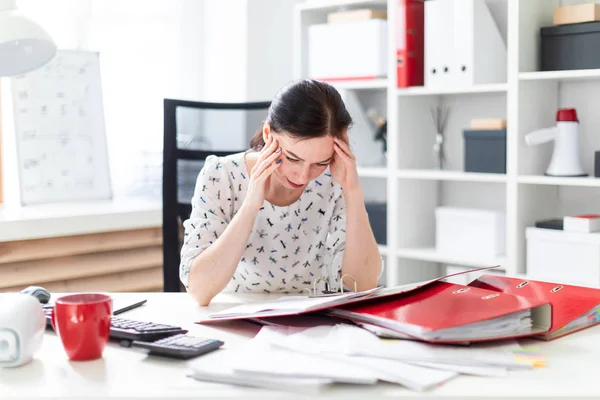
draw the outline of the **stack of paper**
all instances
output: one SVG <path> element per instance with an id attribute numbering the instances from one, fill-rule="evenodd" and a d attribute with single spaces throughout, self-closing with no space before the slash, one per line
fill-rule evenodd
<path id="1" fill-rule="evenodd" d="M 513 341 L 498 345 L 454 346 L 437 345 L 407 340 L 383 340 L 359 326 L 344 324 L 309 327 L 264 326 L 253 340 L 231 355 L 222 370 L 216 370 L 212 366 L 193 365 L 192 377 L 197 379 L 286 390 L 316 392 L 335 383 L 348 383 L 362 385 L 372 385 L 380 381 L 394 383 L 416 391 L 425 391 L 436 387 L 463 374 L 499 377 L 505 376 L 509 370 L 530 369 L 541 361 L 534 353 L 527 354 Z M 515 357 L 515 351 L 521 351 L 519 357 Z"/>
<path id="2" fill-rule="evenodd" d="M 375 335 L 363 329 L 352 325 L 339 324 L 334 326 L 319 326 L 302 330 L 298 329 L 296 333 L 283 335 L 281 329 L 275 329 L 263 330 L 256 338 L 268 336 L 272 346 L 286 349 L 292 351 L 300 351 L 323 355 L 330 354 L 377 358 L 394 360 L 433 367 L 434 363 L 436 368 L 455 370 L 460 366 L 469 368 L 461 368 L 460 372 L 467 371 L 479 375 L 490 375 L 492 368 L 496 369 L 492 375 L 504 375 L 507 370 L 514 369 L 533 368 L 532 364 L 516 359 L 514 351 L 522 350 L 515 340 L 493 344 L 482 344 L 467 346 L 458 346 L 438 345 L 408 340 L 382 340 Z M 481 367 L 481 373 L 477 372 Z"/>
<path id="3" fill-rule="evenodd" d="M 200 381 L 235 385 L 268 389 L 287 392 L 287 391 L 311 394 L 318 394 L 333 383 L 332 379 L 299 378 L 276 377 L 268 375 L 250 374 L 240 373 L 229 366 L 221 365 L 208 365 L 198 363 L 192 367 L 189 377 Z"/>

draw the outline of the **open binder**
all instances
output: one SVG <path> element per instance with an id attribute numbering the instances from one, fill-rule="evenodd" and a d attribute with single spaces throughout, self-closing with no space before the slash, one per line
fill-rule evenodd
<path id="1" fill-rule="evenodd" d="M 329 296 L 286 296 L 267 302 L 245 304 L 211 314 L 197 322 L 205 324 L 241 319 L 252 320 L 308 314 L 320 311 L 347 320 L 361 321 L 388 328 L 406 335 L 429 341 L 473 341 L 533 335 L 546 331 L 550 325 L 550 306 L 542 301 L 523 299 L 519 299 L 515 296 L 477 288 L 467 288 L 455 284 L 451 292 L 459 291 L 460 297 L 441 289 L 448 288 L 451 284 L 441 281 L 449 277 L 465 273 L 497 268 L 493 266 L 468 270 L 426 281 L 390 288 L 377 288 L 360 292 L 344 292 Z M 414 320 L 410 328 L 393 321 L 409 309 L 416 309 L 418 314 L 426 315 L 438 315 L 446 320 L 457 320 L 456 327 L 452 334 L 446 333 L 442 337 L 426 333 L 441 328 L 427 325 L 427 317 Z M 372 310 L 378 307 L 389 310 L 396 309 L 389 317 L 372 318 L 376 316 L 362 310 Z M 443 316 L 435 310 L 446 303 L 451 299 L 456 299 L 454 308 L 445 308 Z M 459 326 L 466 326 L 465 330 L 476 329 L 474 334 L 465 335 Z M 472 309 L 483 306 L 485 313 L 472 314 Z M 487 329 L 484 335 L 480 335 L 482 327 Z M 480 300 L 487 296 L 490 300 Z M 491 323 L 494 329 L 490 331 Z"/>

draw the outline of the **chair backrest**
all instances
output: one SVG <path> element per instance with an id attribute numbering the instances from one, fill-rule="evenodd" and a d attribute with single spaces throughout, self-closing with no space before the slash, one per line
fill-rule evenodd
<path id="1" fill-rule="evenodd" d="M 191 202 L 197 177 L 207 157 L 211 155 L 223 156 L 247 150 L 249 136 L 258 129 L 266 117 L 271 102 L 228 103 L 200 102 L 172 99 L 164 99 L 163 185 L 163 282 L 165 292 L 179 292 L 182 288 L 179 277 L 181 243 L 180 224 L 188 218 L 192 210 Z"/>

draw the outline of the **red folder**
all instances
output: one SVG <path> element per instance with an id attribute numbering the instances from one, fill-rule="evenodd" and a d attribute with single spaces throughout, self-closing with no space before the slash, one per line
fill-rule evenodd
<path id="1" fill-rule="evenodd" d="M 396 36 L 397 48 L 397 87 L 424 86 L 424 0 L 398 0 Z"/>
<path id="2" fill-rule="evenodd" d="M 534 298 L 526 298 L 484 289 L 439 281 L 427 286 L 393 299 L 380 299 L 335 308 L 328 311 L 329 315 L 363 323 L 379 326 L 431 343 L 466 343 L 530 336 L 547 332 L 550 326 L 550 306 L 546 300 Z"/>
<path id="3" fill-rule="evenodd" d="M 546 302 L 552 305 L 551 325 L 549 331 L 536 337 L 545 340 L 551 340 L 598 324 L 600 320 L 600 289 L 531 280 L 500 276 L 484 275 L 470 283 L 469 286 L 495 291 L 511 295 L 516 295 L 526 298 Z"/>
<path id="4" fill-rule="evenodd" d="M 285 296 L 272 300 L 264 302 L 244 304 L 210 314 L 197 323 L 215 323 L 240 319 L 253 320 L 259 318 L 270 318 L 305 314 L 329 309 L 339 306 L 362 302 L 374 299 L 391 299 L 422 288 L 449 277 L 466 273 L 486 270 L 496 267 L 491 265 L 490 267 L 478 268 L 444 276 L 427 281 L 414 283 L 395 287 L 371 289 L 363 292 L 312 296 Z"/>

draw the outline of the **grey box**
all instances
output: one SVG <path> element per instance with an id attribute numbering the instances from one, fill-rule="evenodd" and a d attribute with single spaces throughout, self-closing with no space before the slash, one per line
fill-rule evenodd
<path id="1" fill-rule="evenodd" d="M 594 176 L 596 177 L 600 177 L 600 151 L 596 151 L 595 154 L 595 165 L 594 172 L 595 170 Z"/>
<path id="2" fill-rule="evenodd" d="M 377 243 L 381 245 L 387 245 L 387 203 L 365 203 L 366 209 L 371 227 Z"/>
<path id="3" fill-rule="evenodd" d="M 541 63 L 540 67 L 542 71 L 559 70 L 593 69 L 600 68 L 600 27 L 600 22 L 588 22 L 581 23 L 542 27 L 540 30 L 541 42 Z"/>
<path id="4" fill-rule="evenodd" d="M 464 131 L 464 171 L 469 172 L 493 173 L 506 174 L 506 129 L 498 130 L 472 130 L 468 129 Z"/>

